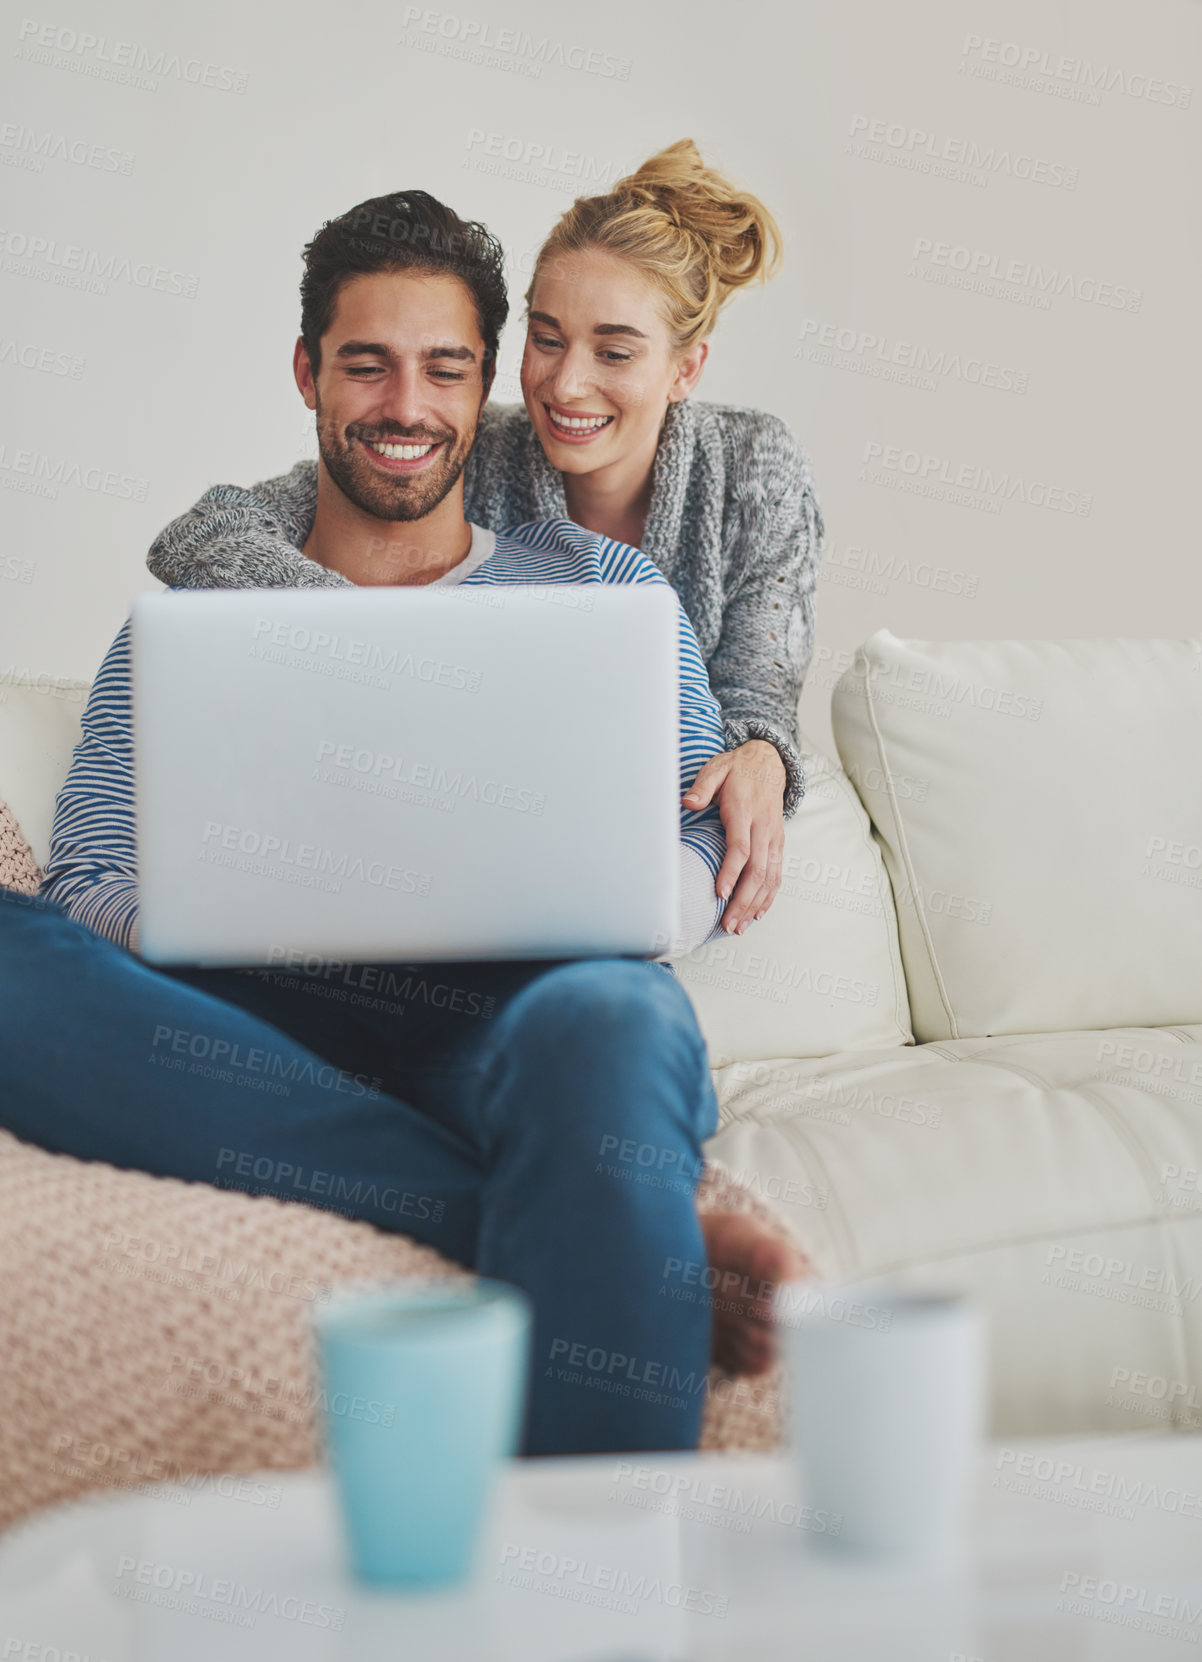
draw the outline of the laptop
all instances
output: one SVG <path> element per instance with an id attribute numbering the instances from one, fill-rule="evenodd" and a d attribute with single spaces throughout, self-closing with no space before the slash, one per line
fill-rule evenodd
<path id="1" fill-rule="evenodd" d="M 252 967 L 296 961 L 294 954 L 368 962 L 660 954 L 676 928 L 679 874 L 679 704 L 677 603 L 667 586 L 464 586 L 333 590 L 174 591 L 136 599 L 131 616 L 141 955 L 154 963 Z"/>

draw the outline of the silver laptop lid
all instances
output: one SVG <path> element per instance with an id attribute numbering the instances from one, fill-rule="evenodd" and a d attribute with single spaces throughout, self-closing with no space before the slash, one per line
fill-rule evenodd
<path id="1" fill-rule="evenodd" d="M 667 586 L 471 586 L 442 589 L 176 591 L 135 601 L 132 637 L 141 952 L 149 961 L 236 965 L 274 964 L 293 952 L 371 962 L 660 953 L 675 927 L 679 876 L 679 704 L 677 603 Z"/>

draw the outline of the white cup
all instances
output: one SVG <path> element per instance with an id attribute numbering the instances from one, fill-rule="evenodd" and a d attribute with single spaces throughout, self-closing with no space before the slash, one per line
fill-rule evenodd
<path id="1" fill-rule="evenodd" d="M 815 1547 L 899 1562 L 937 1564 L 955 1559 L 964 1540 L 964 1512 L 984 1422 L 984 1323 L 979 1309 L 956 1295 L 865 1291 L 799 1281 L 781 1284 L 774 1306 L 788 1378 L 792 1443 L 806 1505 L 838 1515 L 839 1527 L 810 1537 Z"/>

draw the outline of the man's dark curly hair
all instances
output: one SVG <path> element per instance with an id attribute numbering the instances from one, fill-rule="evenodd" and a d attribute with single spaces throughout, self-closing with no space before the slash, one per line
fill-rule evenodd
<path id="1" fill-rule="evenodd" d="M 411 270 L 456 276 L 472 294 L 485 347 L 483 370 L 486 389 L 495 372 L 499 338 L 509 312 L 502 247 L 481 223 L 465 221 L 425 191 L 411 190 L 369 199 L 324 225 L 304 250 L 305 271 L 301 283 L 301 335 L 315 375 L 320 367 L 320 342 L 331 325 L 341 285 L 356 275 Z"/>

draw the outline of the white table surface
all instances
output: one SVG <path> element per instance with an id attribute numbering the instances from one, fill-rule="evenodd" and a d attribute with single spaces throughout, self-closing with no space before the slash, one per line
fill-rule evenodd
<path id="1" fill-rule="evenodd" d="M 0 1662 L 392 1662 L 576 1662 L 709 1662 L 714 1659 L 815 1662 L 1071 1662 L 1202 1657 L 1202 1436 L 1149 1434 L 1087 1439 L 1013 1439 L 983 1454 L 972 1530 L 961 1564 L 938 1572 L 890 1572 L 813 1553 L 808 1532 L 778 1518 L 796 1499 L 785 1458 L 760 1456 L 659 1456 L 514 1463 L 507 1471 L 486 1533 L 475 1580 L 459 1595 L 365 1595 L 347 1578 L 326 1473 L 310 1472 L 107 1495 L 47 1511 L 0 1538 Z"/>

